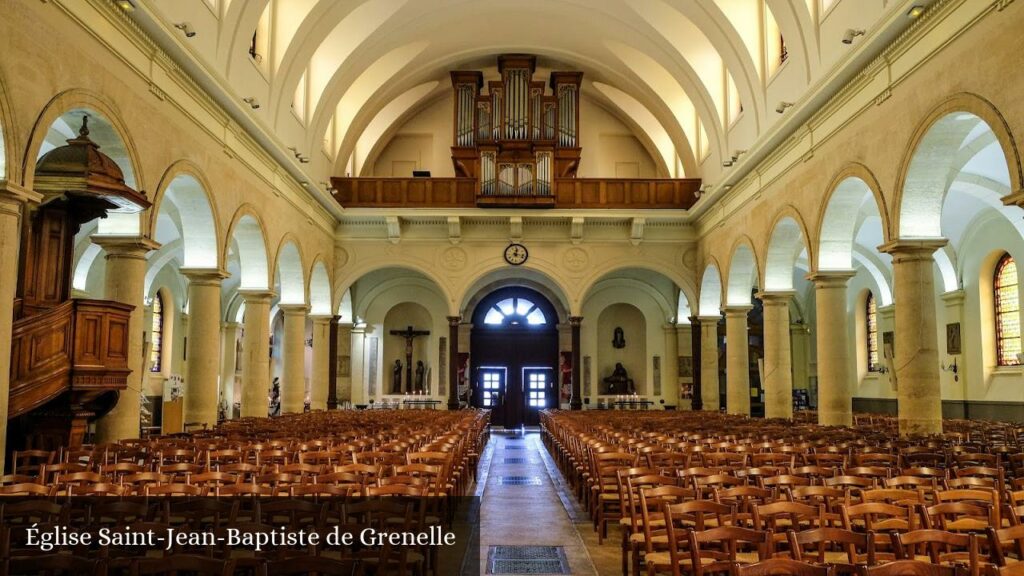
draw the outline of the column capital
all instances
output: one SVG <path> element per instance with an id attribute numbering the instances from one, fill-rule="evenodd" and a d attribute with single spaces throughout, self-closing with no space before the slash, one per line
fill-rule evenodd
<path id="1" fill-rule="evenodd" d="M 856 275 L 856 270 L 821 270 L 806 275 L 806 279 L 814 284 L 816 288 L 834 288 L 845 287 L 849 280 Z"/>
<path id="2" fill-rule="evenodd" d="M 762 301 L 764 305 L 779 305 L 788 304 L 790 299 L 797 293 L 793 290 L 774 290 L 772 291 L 758 291 L 755 295 L 758 299 Z"/>
<path id="3" fill-rule="evenodd" d="M 448 321 L 450 327 L 453 326 L 458 326 L 461 322 L 462 317 L 458 315 L 448 316 L 446 317 Z"/>
<path id="4" fill-rule="evenodd" d="M 932 260 L 934 252 L 945 246 L 949 241 L 944 238 L 911 238 L 909 239 L 898 239 L 884 244 L 878 247 L 879 251 L 891 255 L 894 263 L 909 261 Z"/>
<path id="5" fill-rule="evenodd" d="M 744 316 L 755 307 L 751 304 L 732 304 L 720 308 L 726 317 Z"/>
<path id="6" fill-rule="evenodd" d="M 106 251 L 108 257 L 133 258 L 144 259 L 149 252 L 160 248 L 161 244 L 143 236 L 135 235 L 103 235 L 95 234 L 90 237 L 91 242 L 98 245 Z"/>
<path id="7" fill-rule="evenodd" d="M 276 295 L 273 291 L 257 289 L 239 289 L 238 293 L 246 303 L 270 303 Z"/>
<path id="8" fill-rule="evenodd" d="M 296 303 L 292 304 L 279 304 L 278 308 L 286 315 L 306 315 L 309 310 L 309 306 L 303 303 Z"/>
<path id="9" fill-rule="evenodd" d="M 329 323 L 336 322 L 341 316 L 326 314 L 312 314 L 308 316 L 314 324 L 323 323 Z"/>
<path id="10" fill-rule="evenodd" d="M 962 289 L 946 292 L 940 295 L 940 298 L 948 305 L 954 305 L 963 304 L 966 292 Z"/>
<path id="11" fill-rule="evenodd" d="M 575 327 L 579 327 L 583 320 L 583 316 L 569 316 L 568 318 L 570 326 Z"/>
<path id="12" fill-rule="evenodd" d="M 242 324 L 237 322 L 228 322 L 226 321 L 221 323 L 222 329 L 240 329 L 242 326 Z"/>
<path id="13" fill-rule="evenodd" d="M 1024 188 L 1016 191 L 1009 195 L 1002 198 L 1002 203 L 1007 206 L 1014 205 L 1021 207 L 1024 207 Z"/>
<path id="14" fill-rule="evenodd" d="M 0 179 L 0 202 L 11 202 L 31 204 L 41 202 L 44 196 L 38 193 L 6 179 Z"/>
<path id="15" fill-rule="evenodd" d="M 219 286 L 223 280 L 231 276 L 225 271 L 218 268 L 179 268 L 180 273 L 189 279 L 190 284 L 198 285 Z"/>

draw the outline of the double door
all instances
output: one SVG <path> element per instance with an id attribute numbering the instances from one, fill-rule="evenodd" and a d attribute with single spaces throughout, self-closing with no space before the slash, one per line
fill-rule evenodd
<path id="1" fill-rule="evenodd" d="M 492 410 L 492 423 L 510 428 L 526 425 L 539 425 L 539 410 L 556 406 L 557 392 L 553 369 L 544 367 L 512 368 L 505 366 L 481 366 L 478 371 L 477 396 L 475 403 L 480 407 Z"/>

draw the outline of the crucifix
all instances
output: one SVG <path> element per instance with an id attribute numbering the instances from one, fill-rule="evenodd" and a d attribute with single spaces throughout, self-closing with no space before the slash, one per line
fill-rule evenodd
<path id="1" fill-rule="evenodd" d="M 413 364 L 412 360 L 413 354 L 413 342 L 416 337 L 429 335 L 431 331 L 425 330 L 414 330 L 412 326 L 408 326 L 406 330 L 391 330 L 389 334 L 405 338 L 406 344 L 405 350 L 406 360 L 406 375 L 405 388 L 407 393 L 413 392 Z"/>

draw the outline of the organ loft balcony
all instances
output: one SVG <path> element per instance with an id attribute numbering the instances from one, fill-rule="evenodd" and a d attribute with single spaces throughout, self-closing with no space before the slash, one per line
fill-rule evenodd
<path id="1" fill-rule="evenodd" d="M 688 210 L 699 197 L 700 178 L 581 178 L 577 176 L 583 152 L 580 142 L 580 104 L 581 72 L 552 71 L 547 82 L 535 79 L 536 57 L 529 55 L 511 54 L 497 57 L 500 79 L 485 82 L 481 71 L 454 71 L 450 73 L 454 93 L 452 159 L 455 177 L 331 177 L 335 198 L 344 208 L 505 208 L 658 209 Z"/>

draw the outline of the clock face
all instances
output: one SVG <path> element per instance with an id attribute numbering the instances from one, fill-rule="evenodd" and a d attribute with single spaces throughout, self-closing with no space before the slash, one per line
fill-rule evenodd
<path id="1" fill-rule="evenodd" d="M 512 265 L 520 265 L 526 262 L 528 256 L 528 252 L 525 246 L 517 243 L 512 243 L 505 249 L 504 256 L 507 262 Z"/>

